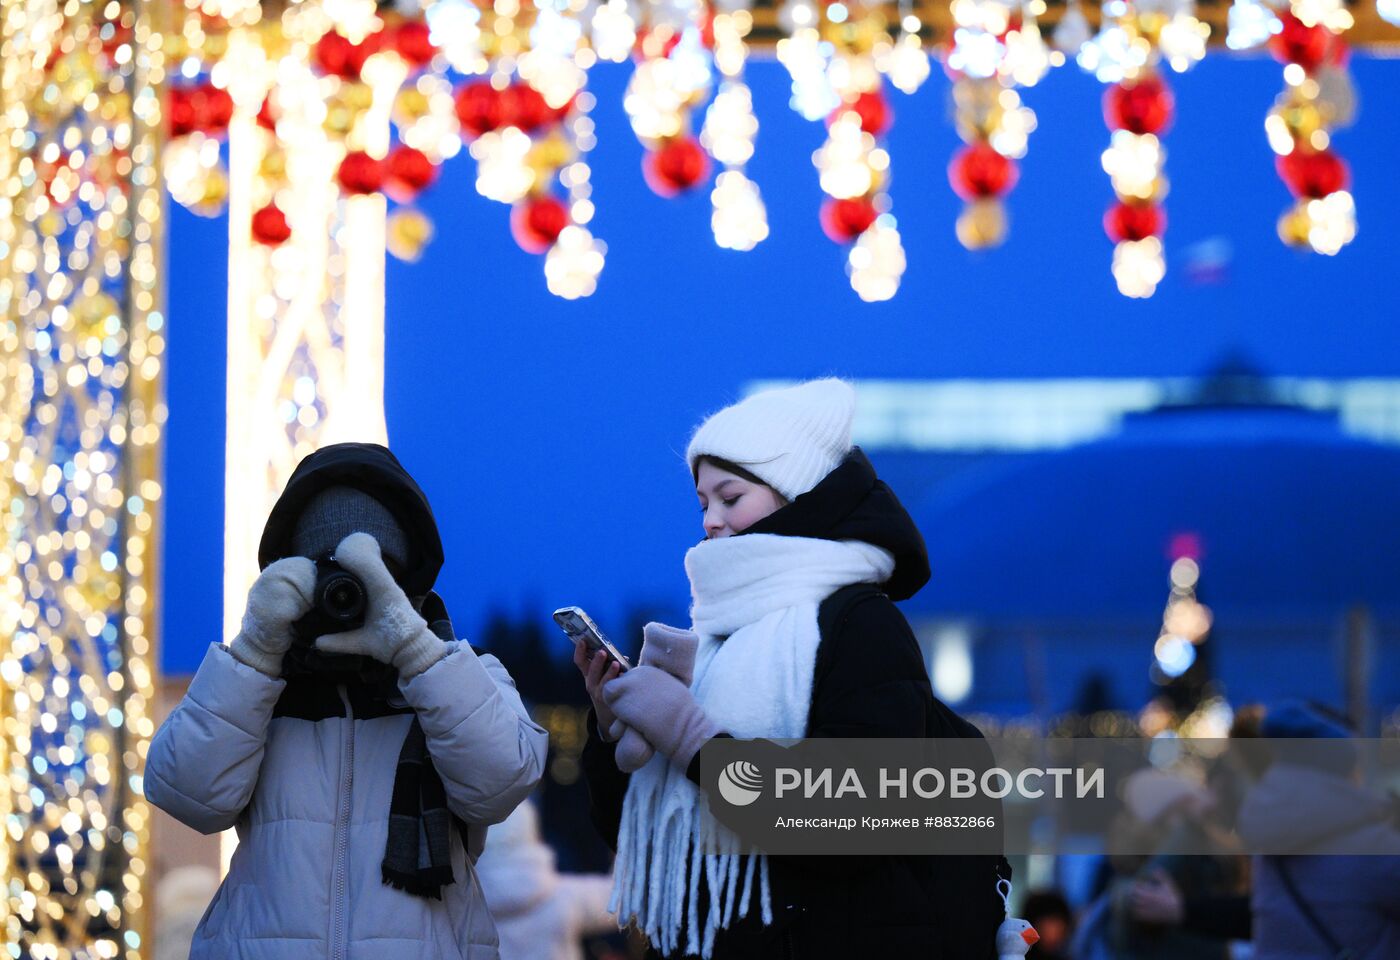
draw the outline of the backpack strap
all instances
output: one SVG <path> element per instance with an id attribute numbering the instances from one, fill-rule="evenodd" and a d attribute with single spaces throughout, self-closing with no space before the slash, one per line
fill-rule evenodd
<path id="1" fill-rule="evenodd" d="M 856 583 L 840 588 L 823 600 L 818 609 L 818 627 L 821 638 L 826 639 L 832 636 L 843 627 L 850 614 L 858 604 L 877 597 L 887 596 L 876 583 Z"/>

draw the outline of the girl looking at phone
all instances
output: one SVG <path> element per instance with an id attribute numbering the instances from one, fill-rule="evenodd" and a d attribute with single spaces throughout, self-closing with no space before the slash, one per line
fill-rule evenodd
<path id="1" fill-rule="evenodd" d="M 910 517 L 850 438 L 856 395 L 842 380 L 826 379 L 757 394 L 708 418 L 695 432 L 686 451 L 706 537 L 684 559 L 692 590 L 691 631 L 648 623 L 640 664 L 623 674 L 607 655 L 576 647 L 575 658 L 594 706 L 583 761 L 595 825 L 617 852 L 612 908 L 624 924 L 631 919 L 649 940 L 651 960 L 886 956 L 980 960 L 995 957 L 995 934 L 1004 912 L 995 888 L 1001 857 L 773 857 L 702 853 L 698 751 L 710 738 L 895 737 L 967 737 L 981 734 L 934 697 L 914 635 L 893 601 L 911 597 L 930 577 L 925 543 Z M 690 682 L 648 662 L 648 647 L 696 650 Z M 633 773 L 619 769 L 618 739 L 629 729 L 640 734 L 656 753 Z"/>

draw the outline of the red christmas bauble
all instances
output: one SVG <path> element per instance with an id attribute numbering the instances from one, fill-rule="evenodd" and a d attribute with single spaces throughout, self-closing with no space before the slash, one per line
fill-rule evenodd
<path id="1" fill-rule="evenodd" d="M 386 164 L 385 190 L 393 199 L 406 204 L 436 179 L 438 170 L 426 154 L 417 149 L 400 144 L 390 152 Z"/>
<path id="2" fill-rule="evenodd" d="M 1281 25 L 1280 32 L 1272 36 L 1269 41 L 1270 50 L 1280 62 L 1297 64 L 1310 74 L 1326 60 L 1329 54 L 1333 35 L 1322 25 L 1307 26 L 1288 10 L 1278 14 Z"/>
<path id="3" fill-rule="evenodd" d="M 170 136 L 175 138 L 187 135 L 197 129 L 197 117 L 191 92 L 188 88 L 172 87 L 169 91 L 167 108 Z"/>
<path id="4" fill-rule="evenodd" d="M 358 44 L 353 44 L 346 38 L 333 30 L 323 35 L 318 41 L 313 52 L 314 63 L 325 73 L 347 79 L 359 79 L 362 68 L 368 57 L 382 49 L 384 40 L 382 33 L 371 34 Z"/>
<path id="5" fill-rule="evenodd" d="M 954 191 L 965 200 L 972 200 L 1004 194 L 1013 187 L 1018 176 L 1016 164 L 983 141 L 963 147 L 954 157 L 949 166 L 949 178 Z"/>
<path id="6" fill-rule="evenodd" d="M 526 82 L 509 85 L 501 95 L 503 116 L 502 125 L 516 127 L 525 133 L 530 134 L 555 118 L 555 113 L 548 105 L 542 94 Z"/>
<path id="7" fill-rule="evenodd" d="M 1349 171 L 1345 162 L 1330 150 L 1306 151 L 1296 149 L 1289 154 L 1275 157 L 1277 173 L 1295 196 L 1309 198 L 1321 198 L 1339 190 L 1345 189 L 1349 181 Z"/>
<path id="8" fill-rule="evenodd" d="M 253 213 L 251 221 L 251 235 L 255 242 L 269 246 L 278 246 L 290 238 L 291 231 L 284 213 L 275 203 L 270 203 Z"/>
<path id="9" fill-rule="evenodd" d="M 1152 236 L 1158 236 L 1165 230 L 1165 215 L 1160 207 L 1152 203 L 1138 203 L 1118 202 L 1109 208 L 1104 217 L 1104 228 L 1109 237 L 1116 243 L 1142 240 Z"/>
<path id="10" fill-rule="evenodd" d="M 505 114 L 501 92 L 492 87 L 488 81 L 474 80 L 459 86 L 455 96 L 455 110 L 463 131 L 470 137 L 477 137 L 497 129 L 504 124 Z"/>
<path id="11" fill-rule="evenodd" d="M 275 132 L 277 118 L 277 114 L 272 105 L 271 97 L 267 96 L 264 100 L 256 117 L 256 121 L 259 127 Z"/>
<path id="12" fill-rule="evenodd" d="M 562 231 L 570 222 L 568 210 L 561 201 L 552 196 L 544 195 L 525 200 L 512 206 L 510 222 L 512 235 L 518 245 L 527 252 L 537 254 L 546 252 L 555 242 Z"/>
<path id="13" fill-rule="evenodd" d="M 207 132 L 216 133 L 227 129 L 234 113 L 234 101 L 227 91 L 206 83 L 197 88 L 192 99 L 195 109 L 197 126 Z"/>
<path id="14" fill-rule="evenodd" d="M 317 42 L 312 55 L 315 64 L 324 74 L 346 78 L 354 78 L 359 71 L 350 69 L 350 62 L 353 46 L 348 39 L 333 30 L 326 32 Z"/>
<path id="15" fill-rule="evenodd" d="M 337 172 L 337 179 L 344 192 L 355 195 L 371 194 L 381 190 L 385 179 L 385 162 L 373 158 L 363 151 L 350 151 L 343 159 Z"/>
<path id="16" fill-rule="evenodd" d="M 428 25 L 420 20 L 406 20 L 393 30 L 392 40 L 394 49 L 411 67 L 417 68 L 425 66 L 431 61 L 436 51 L 430 39 L 430 31 Z"/>
<path id="17" fill-rule="evenodd" d="M 1121 129 L 1136 134 L 1156 134 L 1165 130 L 1171 122 L 1173 109 L 1173 99 L 1170 91 L 1162 80 L 1153 74 L 1141 78 L 1131 84 L 1124 83 L 1111 86 L 1106 90 L 1104 97 L 1104 114 L 1107 125 L 1112 129 Z"/>
<path id="18" fill-rule="evenodd" d="M 872 202 L 867 198 L 849 198 L 845 199 L 827 198 L 823 203 L 820 213 L 820 221 L 823 231 L 835 243 L 848 243 L 853 241 L 868 229 L 879 215 Z"/>
<path id="19" fill-rule="evenodd" d="M 693 137 L 686 136 L 668 141 L 656 150 L 648 152 L 643 159 L 643 174 L 648 186 L 661 197 L 672 197 L 694 186 L 707 176 L 709 169 L 709 156 Z"/>
<path id="20" fill-rule="evenodd" d="M 893 112 L 883 94 L 879 89 L 860 93 L 855 99 L 836 108 L 827 118 L 828 126 L 847 111 L 854 111 L 860 118 L 862 130 L 875 136 L 880 136 L 888 130 L 893 121 Z"/>

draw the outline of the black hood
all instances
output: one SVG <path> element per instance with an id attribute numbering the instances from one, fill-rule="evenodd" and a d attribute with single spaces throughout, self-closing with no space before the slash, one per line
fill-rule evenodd
<path id="1" fill-rule="evenodd" d="M 259 568 L 292 554 L 291 543 L 297 518 L 311 497 L 331 486 L 350 486 L 374 497 L 389 510 L 406 533 L 410 552 L 400 584 L 411 598 L 429 593 L 445 558 L 436 522 L 425 494 L 388 448 L 377 444 L 352 442 L 330 445 L 305 457 L 297 466 L 269 516 L 259 545 Z"/>
<path id="2" fill-rule="evenodd" d="M 908 599 L 926 584 L 931 575 L 925 541 L 908 513 L 890 488 L 878 478 L 867 456 L 857 446 L 847 455 L 846 459 L 813 488 L 767 517 L 750 526 L 743 534 L 760 533 L 834 540 L 855 540 L 885 549 L 894 555 L 896 566 L 884 589 L 894 601 Z"/>

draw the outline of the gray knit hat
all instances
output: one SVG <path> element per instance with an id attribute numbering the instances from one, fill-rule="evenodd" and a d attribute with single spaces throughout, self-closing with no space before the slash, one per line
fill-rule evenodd
<path id="1" fill-rule="evenodd" d="M 317 493 L 308 501 L 297 518 L 292 536 L 292 547 L 296 555 L 315 559 L 329 556 L 344 538 L 355 532 L 367 532 L 377 540 L 385 558 L 404 568 L 409 554 L 408 537 L 391 512 L 373 496 L 348 486 L 331 486 Z"/>
<path id="2" fill-rule="evenodd" d="M 687 460 L 693 475 L 699 457 L 708 455 L 732 462 L 758 477 L 789 501 L 814 487 L 849 454 L 855 405 L 855 391 L 845 380 L 827 378 L 760 392 L 712 415 L 695 431 L 687 450 Z"/>

